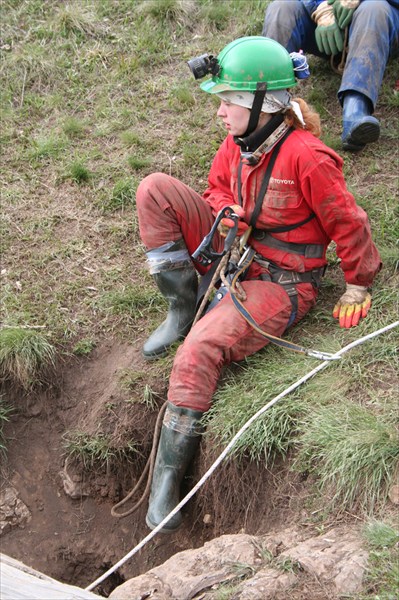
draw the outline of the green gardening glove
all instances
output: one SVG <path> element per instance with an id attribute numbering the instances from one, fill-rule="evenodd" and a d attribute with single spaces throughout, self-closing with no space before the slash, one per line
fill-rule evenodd
<path id="1" fill-rule="evenodd" d="M 348 27 L 352 20 L 353 14 L 358 6 L 359 6 L 360 0 L 327 0 L 329 5 L 332 5 L 335 19 L 340 29 L 344 30 L 347 26 Z"/>
<path id="2" fill-rule="evenodd" d="M 344 44 L 344 32 L 339 27 L 335 19 L 333 8 L 326 0 L 319 5 L 312 15 L 312 19 L 316 22 L 317 26 L 315 32 L 315 40 L 319 51 L 328 55 L 334 55 L 339 53 L 343 50 Z"/>

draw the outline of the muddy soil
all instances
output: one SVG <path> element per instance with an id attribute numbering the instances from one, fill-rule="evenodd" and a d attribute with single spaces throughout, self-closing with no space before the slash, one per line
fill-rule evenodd
<path id="1" fill-rule="evenodd" d="M 87 586 L 124 556 L 149 533 L 145 523 L 146 502 L 132 515 L 120 520 L 111 516 L 111 508 L 133 487 L 141 473 L 151 449 L 152 436 L 158 410 L 134 402 L 135 396 L 142 396 L 143 381 L 139 382 L 136 390 L 127 391 L 120 384 L 120 376 L 127 368 L 142 372 L 151 369 L 151 387 L 161 405 L 166 396 L 166 378 L 154 376 L 154 366 L 145 362 L 136 348 L 128 344 L 103 343 L 88 358 L 72 359 L 59 368 L 55 386 L 34 394 L 13 394 L 13 405 L 17 407 L 5 430 L 9 450 L 2 466 L 2 489 L 13 487 L 32 515 L 29 521 L 6 529 L 1 539 L 1 551 L 40 571 L 61 581 L 83 587 Z M 301 482 L 285 477 L 286 467 L 278 468 L 272 473 L 252 465 L 226 464 L 218 471 L 186 506 L 184 525 L 180 531 L 170 536 L 158 535 L 116 573 L 97 588 L 96 592 L 106 596 L 119 584 L 160 564 L 178 551 L 200 546 L 213 537 L 226 533 L 266 533 L 269 528 L 301 519 Z M 92 435 L 107 429 L 122 442 L 129 437 L 135 440 L 139 451 L 130 461 L 110 461 L 101 467 L 83 468 L 81 461 L 66 462 L 65 440 L 72 431 L 80 430 Z M 185 484 L 186 489 L 202 475 L 212 459 L 210 450 L 204 441 Z M 66 480 L 74 486 L 73 497 L 66 492 Z"/>

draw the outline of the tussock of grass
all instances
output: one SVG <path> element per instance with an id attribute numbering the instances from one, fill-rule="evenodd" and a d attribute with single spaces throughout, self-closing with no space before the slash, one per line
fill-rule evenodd
<path id="1" fill-rule="evenodd" d="M 64 122 L 62 127 L 65 134 L 70 137 L 79 137 L 84 133 L 85 126 L 83 122 L 73 117 L 67 117 Z"/>
<path id="2" fill-rule="evenodd" d="M 222 31 L 226 28 L 231 17 L 231 9 L 229 4 L 225 3 L 214 3 L 212 4 L 203 6 L 201 16 L 212 26 L 218 31 Z"/>
<path id="3" fill-rule="evenodd" d="M 64 439 L 64 446 L 68 455 L 72 458 L 76 458 L 81 460 L 85 468 L 100 467 L 105 465 L 110 466 L 116 462 L 131 458 L 132 454 L 138 452 L 133 442 L 128 443 L 126 446 L 121 447 L 114 444 L 110 436 L 102 433 L 91 435 L 83 431 L 73 431 L 65 434 Z"/>
<path id="4" fill-rule="evenodd" d="M 152 161 L 144 157 L 135 155 L 132 155 L 128 157 L 127 161 L 131 169 L 135 170 L 139 170 L 150 167 Z"/>
<path id="5" fill-rule="evenodd" d="M 54 158 L 58 157 L 66 145 L 66 141 L 62 139 L 55 135 L 51 135 L 48 137 L 43 137 L 36 140 L 33 140 L 32 147 L 29 154 L 31 159 Z"/>
<path id="6" fill-rule="evenodd" d="M 90 179 L 91 175 L 90 172 L 83 162 L 75 161 L 70 165 L 69 170 L 70 176 L 73 181 L 79 184 L 87 183 Z"/>
<path id="7" fill-rule="evenodd" d="M 367 600 L 371 599 L 390 600 L 396 599 L 399 586 L 399 531 L 386 522 L 380 521 L 372 521 L 367 523 L 363 531 L 363 535 L 367 543 L 369 551 L 369 560 L 364 584 L 365 592 L 358 596 L 356 600 Z"/>
<path id="8" fill-rule="evenodd" d="M 76 2 L 64 5 L 58 9 L 50 25 L 51 30 L 65 37 L 74 36 L 82 37 L 87 36 L 93 36 L 101 30 L 101 26 L 97 21 L 95 14 L 85 10 L 80 2 Z"/>
<path id="9" fill-rule="evenodd" d="M 125 131 L 121 133 L 121 139 L 124 144 L 129 147 L 132 146 L 140 146 L 142 142 L 141 141 L 140 137 L 137 133 L 130 131 Z"/>
<path id="10" fill-rule="evenodd" d="M 338 507 L 343 510 L 352 509 L 358 506 L 367 513 L 371 513 L 379 504 L 385 504 L 394 473 L 399 463 L 399 444 L 394 422 L 387 419 L 385 415 L 377 415 L 367 408 L 346 399 L 338 404 L 319 407 L 309 413 L 307 418 L 301 420 L 300 448 L 297 460 L 297 464 L 301 470 L 309 471 L 316 474 L 318 483 L 325 497 L 334 508 Z"/>
<path id="11" fill-rule="evenodd" d="M 172 89 L 170 95 L 169 105 L 177 111 L 180 111 L 182 106 L 191 107 L 195 105 L 196 101 L 191 89 L 186 85 L 181 85 Z"/>
<path id="12" fill-rule="evenodd" d="M 7 62 L 3 61 L 0 64 L 0 75 L 10 77 L 10 82 L 11 90 L 15 93 L 14 100 L 16 108 L 22 108 L 24 101 L 24 96 L 28 90 L 37 90 L 48 89 L 48 83 L 54 76 L 53 68 L 57 68 L 46 50 L 38 44 L 27 42 L 26 44 L 17 47 L 14 51 L 9 54 Z M 7 67 L 7 73 L 4 71 Z"/>
<path id="13" fill-rule="evenodd" d="M 167 21 L 177 23 L 181 25 L 190 26 L 192 23 L 190 18 L 196 10 L 196 3 L 192 0 L 147 0 L 139 5 L 137 9 L 138 14 L 144 15 L 149 15 L 158 21 L 162 22 Z"/>
<path id="14" fill-rule="evenodd" d="M 40 376 L 44 368 L 54 365 L 55 357 L 55 349 L 42 334 L 31 330 L 16 328 L 5 328 L 0 330 L 0 380 L 6 381 L 10 381 L 27 389 L 40 382 Z"/>
<path id="15" fill-rule="evenodd" d="M 383 521 L 371 520 L 364 526 L 363 535 L 369 546 L 376 549 L 391 548 L 399 542 L 399 530 L 394 528 L 389 524 Z"/>
<path id="16" fill-rule="evenodd" d="M 133 180 L 129 178 L 123 178 L 116 182 L 109 198 L 105 200 L 103 205 L 105 210 L 112 211 L 124 209 L 131 207 L 135 199 L 135 194 L 137 186 Z"/>

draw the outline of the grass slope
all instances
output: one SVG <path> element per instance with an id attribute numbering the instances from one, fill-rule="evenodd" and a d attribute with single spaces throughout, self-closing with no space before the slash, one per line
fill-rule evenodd
<path id="1" fill-rule="evenodd" d="M 260 33 L 266 1 L 213 0 L 84 0 L 61 3 L 39 0 L 2 0 L 1 7 L 2 34 L 1 49 L 2 163 L 1 286 L 4 330 L 39 330 L 41 346 L 51 363 L 53 347 L 61 354 L 87 355 L 104 337 L 130 341 L 145 334 L 163 318 L 165 305 L 147 272 L 135 214 L 135 192 L 142 177 L 156 169 L 169 173 L 203 192 L 211 160 L 225 133 L 215 117 L 215 100 L 204 96 L 189 72 L 186 61 L 205 52 L 214 54 L 235 37 Z M 385 507 L 399 458 L 395 418 L 398 384 L 397 330 L 353 351 L 268 412 L 239 443 L 235 454 L 272 462 L 275 456 L 295 450 L 296 468 L 314 476 L 326 506 L 376 515 Z M 345 284 L 333 251 L 329 252 L 330 264 L 317 309 L 286 336 L 303 345 L 333 351 L 363 335 L 397 319 L 398 259 L 398 95 L 394 93 L 398 65 L 390 63 L 385 75 L 376 113 L 382 124 L 381 140 L 358 155 L 343 154 L 347 184 L 367 213 L 385 265 L 373 288 L 373 307 L 367 319 L 354 330 L 340 331 L 330 313 Z M 269 347 L 229 372 L 220 386 L 208 421 L 208 434 L 223 445 L 256 410 L 315 365 L 314 361 Z M 324 141 L 340 153 L 340 109 L 336 96 L 340 78 L 321 59 L 311 58 L 312 77 L 298 86 L 296 91 L 321 112 Z M 28 370 L 23 377 L 28 386 L 41 370 Z M 172 362 L 164 360 L 159 367 L 166 377 Z M 73 451 L 79 454 L 83 446 L 73 437 Z M 83 435 L 84 447 L 93 448 L 93 441 Z M 102 437 L 95 450 L 103 457 Z M 0 411 L 0 421 L 7 418 L 8 408 Z M 46 355 L 35 356 L 40 365 Z"/>

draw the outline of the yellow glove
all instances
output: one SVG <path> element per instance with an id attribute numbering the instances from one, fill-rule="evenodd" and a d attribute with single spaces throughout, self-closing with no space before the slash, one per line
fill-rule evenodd
<path id="1" fill-rule="evenodd" d="M 312 14 L 312 18 L 317 25 L 315 32 L 315 40 L 319 51 L 327 55 L 335 55 L 342 51 L 344 46 L 344 32 L 339 27 L 335 19 L 333 8 L 326 0 L 324 0 Z"/>
<path id="2" fill-rule="evenodd" d="M 339 319 L 339 325 L 343 328 L 349 328 L 358 325 L 360 318 L 365 318 L 367 315 L 371 305 L 371 296 L 366 287 L 350 284 L 346 284 L 346 291 L 335 306 L 333 312 L 333 317 Z"/>

